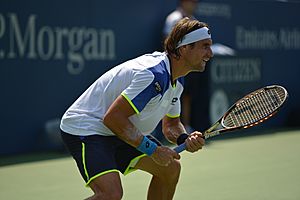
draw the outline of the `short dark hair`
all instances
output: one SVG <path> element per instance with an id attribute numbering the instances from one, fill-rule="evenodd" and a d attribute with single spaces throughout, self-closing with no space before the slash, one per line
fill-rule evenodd
<path id="1" fill-rule="evenodd" d="M 182 19 L 173 27 L 173 28 L 169 35 L 167 37 L 164 42 L 164 50 L 170 55 L 174 56 L 178 58 L 181 56 L 179 52 L 177 47 L 178 43 L 182 40 L 185 35 L 195 30 L 199 29 L 203 27 L 207 27 L 209 28 L 207 24 L 203 22 L 197 21 L 199 20 L 194 20 L 187 17 L 186 17 Z M 192 42 L 191 46 L 193 44 Z"/>

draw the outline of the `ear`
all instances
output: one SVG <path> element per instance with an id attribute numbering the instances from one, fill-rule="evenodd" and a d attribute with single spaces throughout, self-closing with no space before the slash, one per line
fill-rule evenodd
<path id="1" fill-rule="evenodd" d="M 181 55 L 185 55 L 187 53 L 187 49 L 188 49 L 187 45 L 183 45 L 185 46 L 182 46 L 178 49 L 180 54 Z"/>

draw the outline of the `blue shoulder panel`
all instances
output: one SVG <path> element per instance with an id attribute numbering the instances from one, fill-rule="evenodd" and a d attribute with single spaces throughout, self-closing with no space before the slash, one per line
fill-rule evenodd
<path id="1" fill-rule="evenodd" d="M 147 69 L 147 70 L 151 71 L 154 76 L 154 78 L 151 84 L 147 87 L 139 94 L 133 99 L 132 100 L 133 104 L 135 105 L 139 112 L 141 112 L 149 101 L 154 97 L 160 94 L 162 97 L 169 87 L 170 77 L 164 62 L 162 61 L 157 65 Z"/>

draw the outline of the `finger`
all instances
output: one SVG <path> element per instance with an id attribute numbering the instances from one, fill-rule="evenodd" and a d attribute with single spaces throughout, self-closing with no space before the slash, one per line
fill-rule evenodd
<path id="1" fill-rule="evenodd" d="M 181 156 L 179 155 L 180 154 L 174 151 L 173 158 L 179 160 L 180 160 Z"/>
<path id="2" fill-rule="evenodd" d="M 186 146 L 186 150 L 190 152 L 194 152 L 198 150 L 200 149 L 195 147 L 195 145 L 194 147 L 192 143 L 188 143 Z"/>
<path id="3" fill-rule="evenodd" d="M 198 141 L 203 147 L 205 143 L 205 138 L 202 137 L 205 137 L 201 135 L 200 137 L 200 135 L 195 139 L 197 139 L 197 143 Z"/>
<path id="4" fill-rule="evenodd" d="M 172 159 L 177 159 L 178 160 L 182 157 L 179 155 L 180 154 L 175 151 L 176 150 L 170 149 L 170 154 L 171 152 Z"/>
<path id="5" fill-rule="evenodd" d="M 196 135 L 197 135 L 197 136 L 202 138 L 205 139 L 205 137 L 203 133 L 197 131 L 192 134 Z"/>
<path id="6" fill-rule="evenodd" d="M 196 136 L 191 136 L 188 141 L 190 147 L 194 149 L 198 149 L 198 145 L 199 146 L 202 144 L 199 145 L 199 142 L 197 138 L 200 138 L 198 137 L 195 135 Z"/>
<path id="7" fill-rule="evenodd" d="M 200 136 L 205 142 L 205 135 L 201 133 L 201 136 Z"/>
<path id="8" fill-rule="evenodd" d="M 188 144 L 186 145 L 189 149 L 194 151 L 194 148 L 195 150 L 197 146 L 195 145 L 197 144 L 194 144 L 195 137 L 194 136 L 190 136 L 187 140 L 186 143 Z"/>
<path id="9" fill-rule="evenodd" d="M 198 149 L 202 149 L 202 145 L 203 146 L 205 141 L 199 136 L 198 135 L 194 135 L 194 136 L 189 137 L 187 141 L 187 146 L 190 151 L 194 152 L 200 150 Z"/>
<path id="10" fill-rule="evenodd" d="M 195 145 L 199 145 L 196 143 L 199 143 L 203 146 L 205 143 L 205 139 L 204 139 L 202 134 L 200 133 L 201 134 L 194 135 L 193 139 L 195 140 L 193 140 Z"/>

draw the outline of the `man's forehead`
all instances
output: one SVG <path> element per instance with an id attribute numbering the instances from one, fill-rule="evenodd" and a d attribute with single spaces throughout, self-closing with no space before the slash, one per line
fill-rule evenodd
<path id="1" fill-rule="evenodd" d="M 208 38 L 208 39 L 201 40 L 196 43 L 199 43 L 201 45 L 212 45 L 212 39 Z"/>

